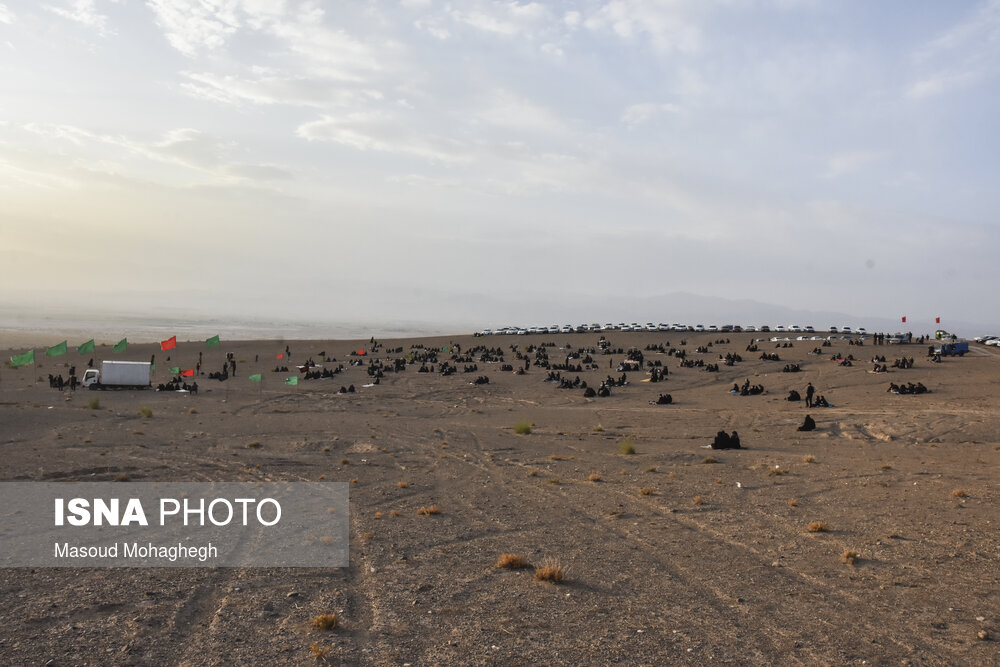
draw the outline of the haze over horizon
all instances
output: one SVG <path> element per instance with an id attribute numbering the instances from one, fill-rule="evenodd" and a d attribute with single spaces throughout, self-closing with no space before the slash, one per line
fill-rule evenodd
<path id="1" fill-rule="evenodd" d="M 511 2 L 412 0 L 337 3 L 251 0 L 56 0 L 41 4 L 0 0 L 0 304 L 45 312 L 71 308 L 288 320 L 410 321 L 485 326 L 654 318 L 667 295 L 698 294 L 711 310 L 724 302 L 773 306 L 772 312 L 850 314 L 858 320 L 942 322 L 1000 328 L 992 303 L 1000 275 L 995 121 L 1000 107 L 1000 2 L 820 2 L 805 0 Z M 689 304 L 660 316 L 687 320 L 700 317 Z"/>

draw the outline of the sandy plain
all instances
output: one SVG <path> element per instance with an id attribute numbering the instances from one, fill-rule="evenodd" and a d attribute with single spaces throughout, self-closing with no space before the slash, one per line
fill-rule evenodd
<path id="1" fill-rule="evenodd" d="M 346 366 L 350 351 L 371 346 L 365 341 L 226 341 L 214 349 L 197 340 L 162 353 L 157 345 L 131 345 L 122 359 L 158 359 L 154 382 L 165 382 L 169 365 L 191 368 L 202 351 L 206 374 L 234 352 L 238 374 L 223 383 L 198 376 L 199 395 L 154 391 L 93 392 L 50 389 L 44 376 L 84 368 L 88 354 L 48 358 L 37 348 L 37 367 L 0 368 L 0 481 L 175 481 L 330 480 L 351 482 L 351 567 L 343 569 L 216 568 L 174 569 L 15 568 L 0 570 L 0 663 L 45 665 L 362 664 L 854 664 L 984 665 L 1000 663 L 1000 515 L 996 485 L 1000 468 L 1000 355 L 978 343 L 967 357 L 931 364 L 924 346 L 856 346 L 839 339 L 812 355 L 819 342 L 759 343 L 760 351 L 778 353 L 782 361 L 764 361 L 744 349 L 755 334 L 614 333 L 605 333 L 615 351 L 661 343 L 713 364 L 730 351 L 744 360 L 715 372 L 679 367 L 677 357 L 645 351 L 670 371 L 664 383 L 645 383 L 640 372 L 606 398 L 584 398 L 582 389 L 559 389 L 537 365 L 520 376 L 484 361 L 457 362 L 457 374 L 417 373 L 417 363 L 369 388 L 365 367 L 348 367 L 336 377 L 286 386 L 274 356 L 289 345 L 295 364 L 324 352 Z M 369 359 L 391 359 L 459 343 L 463 355 L 479 344 L 501 351 L 506 363 L 521 366 L 510 347 L 546 344 L 550 363 L 564 363 L 568 348 L 592 348 L 596 370 L 561 373 L 596 386 L 625 356 L 597 352 L 599 334 L 388 339 Z M 501 553 L 517 553 L 535 565 L 555 560 L 567 573 L 559 585 L 534 580 L 533 571 L 496 568 Z M 784 399 L 791 388 L 803 393 L 808 381 L 836 407 L 809 410 Z M 915 357 L 915 368 L 870 374 L 874 355 Z M 705 450 L 719 429 L 738 430 L 745 450 Z M 887 393 L 888 382 L 923 382 L 932 392 L 917 396 Z M 761 396 L 737 396 L 728 390 L 747 379 L 766 388 Z M 341 622 L 331 631 L 312 628 L 314 616 L 333 612 Z M 813 433 L 796 431 L 807 412 L 819 425 Z M 837 353 L 859 360 L 849 368 L 829 360 Z M 530 435 L 514 433 L 520 421 L 533 424 Z M 441 513 L 425 517 L 416 510 L 433 504 Z M 668 391 L 673 405 L 650 405 Z M 781 373 L 786 363 L 800 363 L 799 373 Z M 809 532 L 811 522 L 824 522 L 828 532 Z M 104 344 L 93 357 L 116 358 Z M 490 378 L 488 386 L 469 384 L 479 374 Z M 634 444 L 635 454 L 622 454 L 625 440 Z M 100 409 L 86 407 L 97 393 Z M 336 393 L 352 383 L 356 394 Z"/>

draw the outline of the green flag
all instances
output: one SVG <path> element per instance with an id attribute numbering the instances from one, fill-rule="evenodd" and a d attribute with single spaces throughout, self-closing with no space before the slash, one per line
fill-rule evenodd
<path id="1" fill-rule="evenodd" d="M 214 347 L 220 345 L 220 339 L 219 335 L 216 335 L 205 340 L 208 347 Z"/>
<path id="2" fill-rule="evenodd" d="M 59 356 L 66 354 L 67 350 L 67 341 L 64 341 L 61 343 L 51 347 L 46 350 L 46 356 L 52 357 Z"/>
<path id="3" fill-rule="evenodd" d="M 249 380 L 252 382 L 261 382 L 262 380 L 262 375 L 258 373 L 259 374 L 253 374 L 249 376 Z"/>
<path id="4" fill-rule="evenodd" d="M 95 349 L 95 343 L 94 339 L 92 339 L 80 345 L 77 349 L 79 354 L 94 353 Z"/>
<path id="5" fill-rule="evenodd" d="M 113 346 L 113 353 L 121 353 L 126 351 L 127 347 L 127 340 L 128 339 L 124 338 Z"/>
<path id="6" fill-rule="evenodd" d="M 290 376 L 285 380 L 286 385 L 296 386 L 298 383 L 298 377 L 296 376 Z"/>
<path id="7" fill-rule="evenodd" d="M 34 350 L 32 349 L 25 353 L 19 355 L 15 355 L 10 358 L 10 362 L 13 367 L 17 367 L 30 364 L 33 365 L 35 361 L 34 354 Z"/>
<path id="8" fill-rule="evenodd" d="M 170 373 L 172 374 L 176 374 L 180 373 L 180 366 L 170 367 Z"/>

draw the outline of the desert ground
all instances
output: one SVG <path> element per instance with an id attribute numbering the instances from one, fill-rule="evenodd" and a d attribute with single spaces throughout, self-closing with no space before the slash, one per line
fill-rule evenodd
<path id="1" fill-rule="evenodd" d="M 134 345 L 114 356 L 108 340 L 93 353 L 49 357 L 36 341 L 36 367 L 0 368 L 0 481 L 175 481 L 330 480 L 351 482 L 351 567 L 342 569 L 188 568 L 125 569 L 15 568 L 0 570 L 0 663 L 24 665 L 539 664 L 778 664 L 991 665 L 1000 663 L 1000 496 L 995 485 L 1000 469 L 1000 355 L 976 343 L 968 356 L 930 363 L 926 345 L 852 345 L 840 338 L 814 355 L 818 341 L 759 342 L 759 353 L 745 351 L 756 334 L 596 333 L 385 340 L 362 361 L 397 359 L 437 349 L 436 373 L 417 373 L 417 362 L 371 386 L 365 366 L 349 366 L 351 350 L 372 349 L 370 341 L 225 341 L 211 349 L 198 339 L 163 353 L 157 344 Z M 596 387 L 634 347 L 684 348 L 688 359 L 720 364 L 718 372 L 680 366 L 677 356 L 645 350 L 644 358 L 667 369 L 667 380 L 652 384 L 638 371 L 607 397 L 585 398 L 583 388 L 560 389 L 539 365 L 520 375 L 481 359 L 480 345 L 503 354 L 505 364 L 523 368 L 516 354 L 545 343 L 550 364 L 563 364 L 570 350 L 590 349 L 596 369 L 561 373 Z M 51 389 L 46 378 L 102 359 L 157 360 L 154 383 L 167 382 L 169 366 L 191 367 L 204 353 L 198 393 Z M 284 383 L 308 359 L 345 370 L 333 378 Z M 785 397 L 811 382 L 834 407 L 810 409 Z M 914 357 L 914 368 L 871 374 L 871 356 Z M 706 450 L 720 429 L 739 431 L 743 450 Z M 447 377 L 437 372 L 456 346 L 473 356 Z M 915 396 L 888 393 L 888 383 L 922 382 L 931 392 Z M 230 351 L 238 361 L 235 378 L 208 380 Z M 535 580 L 535 567 L 557 564 L 565 576 L 560 583 Z M 498 568 L 498 557 L 517 553 L 533 566 L 522 569 Z M 766 391 L 750 397 L 729 392 L 749 379 Z M 336 613 L 338 626 L 319 630 L 313 619 Z M 8 341 L 4 358 L 26 351 L 25 340 Z M 807 413 L 818 423 L 813 432 L 796 431 Z M 718 359 L 729 352 L 744 359 L 728 367 Z M 837 354 L 856 358 L 849 368 L 829 359 Z M 672 395 L 672 405 L 651 405 L 662 392 Z M 777 353 L 781 361 L 760 360 L 760 352 Z M 800 364 L 801 373 L 781 372 L 788 363 Z M 597 350 L 603 334 L 614 352 Z M 292 358 L 276 360 L 288 345 Z"/>

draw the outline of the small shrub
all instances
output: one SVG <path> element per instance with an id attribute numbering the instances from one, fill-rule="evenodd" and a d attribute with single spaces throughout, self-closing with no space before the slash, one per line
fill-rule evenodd
<path id="1" fill-rule="evenodd" d="M 318 662 L 320 660 L 325 660 L 326 656 L 330 653 L 331 647 L 327 646 L 321 647 L 316 643 L 311 644 L 311 652 Z"/>
<path id="2" fill-rule="evenodd" d="M 345 458 L 343 459 L 341 459 L 341 465 L 349 465 L 350 463 L 349 459 Z"/>
<path id="3" fill-rule="evenodd" d="M 378 511 L 374 513 L 374 517 L 375 519 L 379 519 L 383 517 L 383 513 Z"/>
<path id="4" fill-rule="evenodd" d="M 514 433 L 522 435 L 527 435 L 531 433 L 533 425 L 530 421 L 521 421 L 516 423 L 514 427 Z"/>
<path id="5" fill-rule="evenodd" d="M 722 484 L 723 482 L 723 478 L 719 477 L 720 478 L 715 478 L 714 483 L 717 484 Z"/>
<path id="6" fill-rule="evenodd" d="M 530 563 L 523 557 L 519 555 L 511 553 L 504 553 L 499 556 L 496 564 L 496 568 L 518 569 L 522 569 L 530 567 Z"/>
<path id="7" fill-rule="evenodd" d="M 627 438 L 620 443 L 619 448 L 620 452 L 624 455 L 634 455 L 636 452 L 633 439 Z"/>
<path id="8" fill-rule="evenodd" d="M 114 479 L 115 482 L 126 482 L 130 479 L 129 478 L 127 474 L 122 473 L 115 476 Z"/>
<path id="9" fill-rule="evenodd" d="M 693 504 L 698 505 L 704 504 L 704 500 L 702 496 L 698 495 L 696 495 L 692 500 Z"/>
<path id="10" fill-rule="evenodd" d="M 197 409 L 193 408 L 190 408 L 188 412 L 190 414 L 198 414 L 198 413 Z"/>
<path id="11" fill-rule="evenodd" d="M 640 494 L 646 496 L 651 495 L 655 492 L 654 491 L 651 487 L 644 487 L 640 489 Z"/>
<path id="12" fill-rule="evenodd" d="M 312 623 L 312 627 L 324 630 L 332 629 L 338 627 L 339 621 L 337 614 L 333 613 L 329 614 L 325 614 L 314 617 Z"/>
<path id="13" fill-rule="evenodd" d="M 528 472 L 528 476 L 530 477 L 534 477 L 538 475 L 538 471 L 536 470 L 532 470 Z"/>
<path id="14" fill-rule="evenodd" d="M 539 581 L 544 581 L 554 583 L 560 583 L 565 578 L 565 569 L 556 561 L 547 559 L 542 565 L 535 569 L 534 578 Z"/>
<path id="15" fill-rule="evenodd" d="M 151 408 L 147 406 L 143 406 L 139 408 L 138 413 L 140 415 L 144 418 L 150 418 L 153 416 L 153 412 Z"/>
<path id="16" fill-rule="evenodd" d="M 646 469 L 647 474 L 648 473 L 656 473 L 657 471 L 657 467 L 655 466 L 651 466 Z"/>
<path id="17" fill-rule="evenodd" d="M 397 517 L 401 516 L 401 513 L 397 510 L 391 510 L 390 512 L 390 516 L 393 517 Z"/>
<path id="18" fill-rule="evenodd" d="M 422 507 L 417 510 L 417 514 L 420 515 L 427 516 L 436 515 L 441 513 L 440 509 L 435 505 L 428 507 Z"/>
<path id="19" fill-rule="evenodd" d="M 824 522 L 818 521 L 813 521 L 808 526 L 808 531 L 813 533 L 822 532 L 829 532 L 829 527 Z"/>
<path id="20" fill-rule="evenodd" d="M 845 564 L 853 566 L 859 557 L 858 551 L 853 550 L 845 550 L 841 557 L 841 561 Z"/>
<path id="21" fill-rule="evenodd" d="M 803 457 L 803 463 L 809 464 L 815 462 L 815 457 L 811 455 Z"/>
<path id="22" fill-rule="evenodd" d="M 602 478 L 600 474 L 598 473 L 593 473 L 588 476 L 588 480 L 592 482 L 600 482 Z"/>
<path id="23" fill-rule="evenodd" d="M 671 478 L 676 478 L 677 476 L 676 471 L 670 471 L 668 475 Z"/>
<path id="24" fill-rule="evenodd" d="M 703 459 L 703 463 L 706 464 L 712 464 L 719 463 L 717 459 L 711 456 L 710 456 Z"/>
<path id="25" fill-rule="evenodd" d="M 253 441 L 246 444 L 246 448 L 257 448 L 261 446 L 261 442 L 259 441 Z"/>
<path id="26" fill-rule="evenodd" d="M 956 489 L 951 492 L 952 497 L 957 498 L 965 498 L 969 496 L 966 491 L 962 489 Z"/>
<path id="27" fill-rule="evenodd" d="M 604 430 L 603 426 L 600 424 L 593 426 L 593 432 L 603 432 Z"/>
<path id="28" fill-rule="evenodd" d="M 368 540 L 372 539 L 374 537 L 374 533 L 369 531 L 364 533 L 363 533 L 362 537 L 364 538 L 362 539 Z"/>
<path id="29" fill-rule="evenodd" d="M 98 397 L 92 397 L 87 404 L 87 408 L 92 410 L 96 410 L 101 408 L 100 401 Z"/>
<path id="30" fill-rule="evenodd" d="M 557 485 L 561 484 L 561 480 L 558 478 L 550 478 L 546 481 L 551 484 Z"/>
<path id="31" fill-rule="evenodd" d="M 400 481 L 396 483 L 397 487 L 402 489 L 407 488 L 411 485 L 408 482 L 404 481 Z"/>
<path id="32" fill-rule="evenodd" d="M 768 476 L 785 475 L 789 473 L 789 469 L 780 468 L 778 465 L 773 468 L 769 469 Z"/>
<path id="33" fill-rule="evenodd" d="M 795 499 L 790 499 L 788 502 L 788 506 L 791 507 L 797 507 L 799 502 Z"/>

